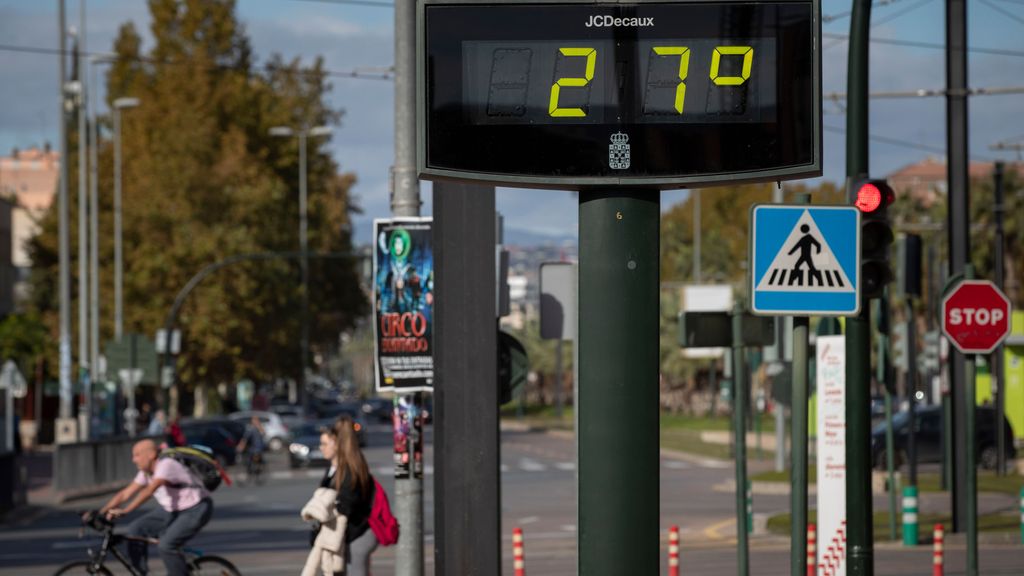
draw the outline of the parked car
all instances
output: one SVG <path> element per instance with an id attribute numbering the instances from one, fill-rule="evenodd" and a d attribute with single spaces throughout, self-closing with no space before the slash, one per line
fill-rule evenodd
<path id="1" fill-rule="evenodd" d="M 214 456 L 222 466 L 230 466 L 236 464 L 236 450 L 239 438 L 234 435 L 225 425 L 223 421 L 199 419 L 191 419 L 180 424 L 183 433 L 187 444 L 191 445 L 196 444 L 207 447 L 213 452 Z"/>
<path id="2" fill-rule="evenodd" d="M 229 418 L 234 421 L 246 426 L 250 423 L 252 417 L 256 416 L 259 420 L 263 428 L 264 441 L 271 451 L 278 451 L 287 446 L 290 441 L 292 436 L 287 425 L 283 421 L 280 415 L 274 412 L 266 411 L 241 411 L 230 414 Z"/>
<path id="3" fill-rule="evenodd" d="M 274 404 L 270 406 L 270 411 L 280 416 L 282 422 L 290 429 L 296 428 L 306 422 L 307 418 L 305 412 L 301 406 L 290 404 Z"/>
<path id="4" fill-rule="evenodd" d="M 392 418 L 393 406 L 393 400 L 387 398 L 377 397 L 372 397 L 363 401 L 361 408 L 363 414 L 368 418 L 373 418 L 385 422 L 390 422 Z"/>
<path id="5" fill-rule="evenodd" d="M 941 462 L 943 458 L 943 414 L 940 406 L 926 406 L 915 409 L 915 447 L 918 463 L 930 463 Z M 985 469 L 995 469 L 998 459 L 996 413 L 992 407 L 976 407 L 976 418 L 975 452 L 978 463 Z M 896 465 L 900 466 L 907 461 L 909 418 L 909 412 L 902 411 L 893 416 L 894 443 L 896 454 Z M 883 422 L 874 427 L 872 434 L 872 462 L 877 469 L 886 468 L 885 438 L 887 425 Z M 1003 433 L 1007 460 L 1016 457 L 1013 433 L 1008 421 L 1004 418 L 1002 426 L 998 427 Z"/>
<path id="6" fill-rule="evenodd" d="M 319 466 L 328 466 L 329 462 L 324 459 L 319 444 L 322 430 L 332 425 L 335 417 L 314 421 L 310 421 L 297 427 L 293 431 L 294 437 L 289 446 L 289 461 L 291 468 Z M 355 419 L 354 425 L 360 446 L 366 446 L 366 430 L 360 419 Z"/>

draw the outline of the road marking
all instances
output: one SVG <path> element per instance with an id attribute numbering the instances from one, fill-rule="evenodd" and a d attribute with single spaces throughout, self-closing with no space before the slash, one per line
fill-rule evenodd
<path id="1" fill-rule="evenodd" d="M 726 519 L 708 527 L 703 530 L 703 534 L 708 538 L 712 540 L 721 540 L 726 537 L 718 533 L 718 531 L 728 526 L 736 524 L 734 519 Z"/>
<path id="2" fill-rule="evenodd" d="M 519 468 L 525 471 L 532 472 L 537 472 L 544 471 L 548 468 L 540 463 L 534 460 L 527 458 L 522 458 L 519 462 Z"/>
<path id="3" fill-rule="evenodd" d="M 662 461 L 662 466 L 669 469 L 681 470 L 682 469 L 687 469 L 691 467 L 688 463 L 680 461 L 670 460 Z"/>
<path id="4" fill-rule="evenodd" d="M 522 518 L 517 521 L 517 524 L 521 526 L 531 524 L 536 522 L 541 519 L 537 516 L 530 516 L 528 517 Z"/>
<path id="5" fill-rule="evenodd" d="M 575 533 L 577 530 L 577 526 L 575 525 L 563 525 L 559 527 L 564 531 L 567 532 L 571 532 Z"/>
<path id="6" fill-rule="evenodd" d="M 576 469 L 576 464 L 573 462 L 560 462 L 555 464 L 555 467 L 560 470 L 567 471 L 572 471 Z"/>
<path id="7" fill-rule="evenodd" d="M 94 541 L 77 540 L 73 541 L 58 541 L 51 544 L 51 549 L 56 550 L 79 549 L 84 549 L 88 547 L 99 543 L 101 539 L 93 539 Z"/>
<path id="8" fill-rule="evenodd" d="M 698 465 L 704 468 L 715 469 L 724 469 L 732 467 L 732 463 L 724 461 L 706 459 L 702 459 L 697 461 Z"/>

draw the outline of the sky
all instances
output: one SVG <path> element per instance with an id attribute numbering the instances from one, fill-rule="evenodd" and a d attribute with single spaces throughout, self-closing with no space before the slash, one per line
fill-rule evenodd
<path id="1" fill-rule="evenodd" d="M 370 0 L 369 5 L 339 0 L 237 0 L 237 14 L 248 32 L 258 63 L 276 53 L 308 63 L 322 54 L 326 68 L 337 73 L 392 66 L 394 11 L 387 0 Z M 5 156 L 12 149 L 57 142 L 57 56 L 20 50 L 57 48 L 57 0 L 0 0 L 0 150 Z M 372 219 L 389 217 L 388 172 L 394 156 L 393 133 L 394 84 L 390 81 L 335 77 L 329 103 L 346 111 L 341 123 L 325 146 L 344 171 L 355 172 L 359 180 L 353 191 L 365 211 L 355 222 L 356 243 L 371 242 Z M 945 0 L 874 0 L 869 90 L 879 92 L 943 89 L 945 82 Z M 872 99 L 870 106 L 870 167 L 873 176 L 882 176 L 928 157 L 945 157 L 945 98 Z M 971 88 L 1024 87 L 1024 0 L 970 0 L 968 4 L 969 84 Z M 498 188 L 497 209 L 504 215 L 506 228 L 553 236 L 576 235 L 578 200 L 571 192 Z M 1024 94 L 971 97 L 969 115 L 971 160 L 1017 159 L 1017 153 L 989 150 L 997 142 L 1024 143 Z M 147 3 L 143 0 L 90 0 L 85 2 L 87 51 L 108 52 L 119 25 L 132 19 L 146 40 L 145 49 L 151 48 Z M 846 93 L 847 42 L 837 37 L 849 34 L 851 0 L 822 0 L 823 28 L 823 93 Z M 845 117 L 841 99 L 823 102 L 824 180 L 841 183 L 845 174 Z M 686 191 L 662 191 L 663 211 L 686 198 Z M 423 215 L 430 215 L 430 182 L 421 184 Z M 78 24 L 80 0 L 68 0 L 68 22 Z M 931 46 L 883 43 L 888 40 Z"/>

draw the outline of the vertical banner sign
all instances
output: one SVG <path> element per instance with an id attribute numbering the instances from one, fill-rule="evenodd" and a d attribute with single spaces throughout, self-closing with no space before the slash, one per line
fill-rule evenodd
<path id="1" fill-rule="evenodd" d="M 816 345 L 817 431 L 817 475 L 818 575 L 846 576 L 846 470 L 845 455 L 846 451 L 845 418 L 845 336 L 818 336 Z"/>
<path id="2" fill-rule="evenodd" d="M 409 400 L 409 396 L 396 396 L 394 400 L 393 418 L 394 460 L 394 474 L 396 479 L 407 479 L 414 476 L 420 480 L 423 476 L 423 413 Z M 413 454 L 409 453 L 409 437 L 413 437 Z"/>
<path id="3" fill-rule="evenodd" d="M 376 390 L 401 394 L 432 390 L 434 374 L 432 337 L 433 333 L 433 309 L 434 269 L 432 243 L 432 220 L 428 218 L 405 218 L 374 221 L 375 246 L 373 263 L 374 305 L 376 356 Z"/>

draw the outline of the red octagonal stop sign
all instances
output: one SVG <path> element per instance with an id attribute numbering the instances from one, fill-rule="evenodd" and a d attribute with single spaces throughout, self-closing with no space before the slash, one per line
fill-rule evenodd
<path id="1" fill-rule="evenodd" d="M 979 280 L 964 280 L 948 293 L 942 302 L 943 332 L 963 354 L 986 354 L 992 352 L 1010 333 L 1010 319 L 1011 305 L 1007 297 L 992 282 Z"/>

